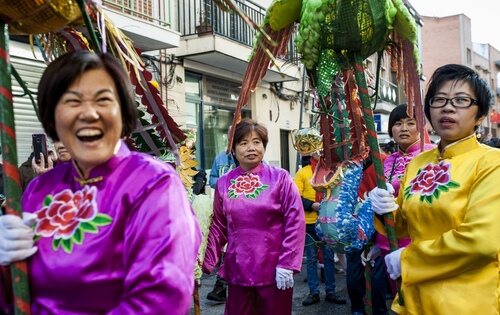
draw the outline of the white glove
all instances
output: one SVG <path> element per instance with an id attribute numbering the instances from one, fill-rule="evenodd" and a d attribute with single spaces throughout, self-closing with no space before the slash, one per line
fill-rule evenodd
<path id="1" fill-rule="evenodd" d="M 403 247 L 396 250 L 385 256 L 385 261 L 387 269 L 387 271 L 391 279 L 395 280 L 401 276 L 401 254 L 405 247 Z"/>
<path id="2" fill-rule="evenodd" d="M 276 278 L 277 288 L 283 290 L 285 290 L 293 287 L 294 283 L 293 275 L 293 271 L 291 270 L 281 268 L 277 267 L 276 270 Z"/>
<path id="3" fill-rule="evenodd" d="M 31 213 L 23 213 L 23 219 L 14 215 L 6 215 L 0 216 L 0 265 L 9 265 L 14 262 L 22 260 L 32 255 L 37 251 L 37 247 L 33 245 L 34 232 L 31 226 L 35 223 L 36 215 Z"/>
<path id="4" fill-rule="evenodd" d="M 361 263 L 365 266 L 367 262 L 371 262 L 370 263 L 373 268 L 374 264 L 374 260 L 378 257 L 380 256 L 381 252 L 380 248 L 376 245 L 373 245 L 370 249 L 366 255 L 365 256 L 365 251 L 362 252 L 361 257 Z"/>
<path id="5" fill-rule="evenodd" d="M 368 195 L 371 201 L 374 212 L 380 215 L 394 211 L 398 209 L 398 205 L 395 202 L 394 195 L 394 190 L 393 186 L 389 183 L 387 183 L 387 190 L 382 189 L 377 187 L 370 191 Z"/>

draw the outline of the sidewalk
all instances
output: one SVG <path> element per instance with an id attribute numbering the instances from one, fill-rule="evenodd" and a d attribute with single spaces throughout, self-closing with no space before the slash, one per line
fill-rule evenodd
<path id="1" fill-rule="evenodd" d="M 302 306 L 302 300 L 308 295 L 309 291 L 307 284 L 304 280 L 306 276 L 305 264 L 303 264 L 301 273 L 294 276 L 295 283 L 294 288 L 292 315 L 314 315 L 318 314 L 325 315 L 331 314 L 340 315 L 350 315 L 350 305 L 346 287 L 345 274 L 336 274 L 336 290 L 338 294 L 348 301 L 346 305 L 339 305 L 327 302 L 324 301 L 324 283 L 321 284 L 321 302 L 307 307 Z M 215 275 L 211 276 L 204 276 L 203 275 L 199 292 L 200 296 L 201 312 L 202 315 L 220 315 L 224 313 L 224 304 L 215 305 L 210 301 L 206 299 L 207 294 L 212 290 L 215 282 Z M 193 308 L 189 314 L 194 314 Z"/>

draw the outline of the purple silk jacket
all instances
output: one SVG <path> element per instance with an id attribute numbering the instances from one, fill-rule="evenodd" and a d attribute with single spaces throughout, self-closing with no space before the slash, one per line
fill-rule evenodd
<path id="1" fill-rule="evenodd" d="M 391 183 L 395 190 L 394 194 L 397 198 L 399 191 L 401 181 L 407 166 L 411 160 L 421 152 L 420 147 L 420 140 L 415 143 L 411 145 L 407 148 L 406 152 L 399 150 L 395 152 L 388 156 L 384 162 L 384 174 L 387 181 Z M 432 144 L 424 144 L 424 151 L 430 150 L 436 146 Z"/>
<path id="2" fill-rule="evenodd" d="M 23 195 L 22 204 L 25 212 L 37 212 L 37 224 L 34 232 L 42 237 L 35 242 L 39 250 L 28 260 L 32 303 L 32 314 L 114 314 L 174 314 L 185 315 L 190 308 L 194 282 L 194 268 L 201 236 L 198 225 L 179 177 L 172 167 L 145 154 L 130 151 L 122 141 L 119 151 L 107 162 L 93 169 L 87 183 L 81 181 L 73 163 L 64 163 L 32 181 Z"/>
<path id="3" fill-rule="evenodd" d="M 221 177 L 217 182 L 214 200 L 214 214 L 208 237 L 208 242 L 203 265 L 204 272 L 210 273 L 214 268 L 222 254 L 223 247 L 227 242 L 227 248 L 222 265 L 219 271 L 220 276 L 231 284 L 243 286 L 263 286 L 275 284 L 276 267 L 292 270 L 296 272 L 300 272 L 304 247 L 305 224 L 303 208 L 299 192 L 290 175 L 284 170 L 261 162 L 257 167 L 247 172 L 238 167 Z"/>
<path id="4" fill-rule="evenodd" d="M 384 162 L 384 174 L 387 181 L 393 186 L 395 191 L 394 196 L 397 197 L 399 192 L 400 184 L 407 166 L 413 158 L 423 151 L 420 150 L 420 140 L 419 140 L 407 148 L 406 152 L 399 150 L 393 153 L 386 158 Z M 389 250 L 389 240 L 383 235 L 377 232 L 376 243 L 381 249 Z M 406 247 L 410 242 L 410 238 L 398 238 L 399 247 Z M 424 152 L 435 147 L 433 144 L 424 144 Z"/>

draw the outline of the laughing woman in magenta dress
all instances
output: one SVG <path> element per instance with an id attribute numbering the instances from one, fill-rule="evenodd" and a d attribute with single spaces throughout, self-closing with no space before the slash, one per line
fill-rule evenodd
<path id="1" fill-rule="evenodd" d="M 219 273 L 228 283 L 228 296 L 225 308 L 225 314 L 232 315 L 268 314 L 291 315 L 293 287 L 293 274 L 300 272 L 304 247 L 305 220 L 300 195 L 290 175 L 284 170 L 262 162 L 268 140 L 267 129 L 253 120 L 244 119 L 235 128 L 233 150 L 240 166 L 221 177 L 217 182 L 214 200 L 214 215 L 209 234 L 203 269 L 207 273 L 212 272 L 221 254 L 223 248 L 227 243 L 227 249 Z"/>
<path id="2" fill-rule="evenodd" d="M 32 314 L 114 314 L 167 314 L 185 315 L 190 308 L 194 282 L 194 268 L 200 240 L 199 229 L 180 179 L 172 167 L 145 154 L 130 151 L 120 138 L 131 133 L 137 120 L 136 106 L 127 74 L 111 56 L 80 51 L 63 55 L 48 66 L 41 80 L 38 91 L 38 104 L 45 132 L 55 141 L 60 140 L 71 154 L 73 161 L 58 164 L 55 168 L 35 178 L 24 193 L 22 202 L 28 225 L 15 216 L 0 216 L 0 262 L 4 265 L 28 257 Z M 34 232 L 30 225 L 27 221 L 34 224 Z M 33 247 L 33 235 L 36 239 Z"/>

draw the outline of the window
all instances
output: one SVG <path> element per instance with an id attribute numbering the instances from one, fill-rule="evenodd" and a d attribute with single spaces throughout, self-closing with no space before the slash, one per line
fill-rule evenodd
<path id="1" fill-rule="evenodd" d="M 185 80 L 186 84 L 186 127 L 197 129 L 196 140 L 196 159 L 199 163 L 198 168 L 205 169 L 209 169 L 216 155 L 220 152 L 227 149 L 228 139 L 228 131 L 233 119 L 235 106 L 239 92 L 239 84 L 233 82 L 225 81 L 221 79 L 204 76 L 195 73 L 187 72 Z M 243 110 L 242 117 L 250 117 L 250 110 Z"/>

